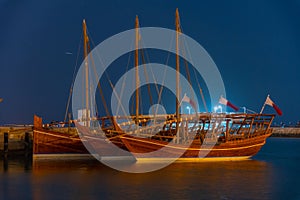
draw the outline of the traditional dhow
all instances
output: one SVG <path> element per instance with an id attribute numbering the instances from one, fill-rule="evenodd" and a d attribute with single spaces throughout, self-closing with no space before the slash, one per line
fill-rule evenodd
<path id="1" fill-rule="evenodd" d="M 136 102 L 136 111 L 135 122 L 130 125 L 123 123 L 117 123 L 121 140 L 129 151 L 135 156 L 137 160 L 149 159 L 153 160 L 182 159 L 203 160 L 204 158 L 209 159 L 243 159 L 248 158 L 256 154 L 265 143 L 267 137 L 271 136 L 272 130 L 270 127 L 275 115 L 261 114 L 251 114 L 241 113 L 231 114 L 211 112 L 199 113 L 195 107 L 195 114 L 182 114 L 180 111 L 181 103 L 178 99 L 180 96 L 180 82 L 178 74 L 180 70 L 179 45 L 179 37 L 182 29 L 180 24 L 179 13 L 177 8 L 175 17 L 176 33 L 176 69 L 177 73 L 176 80 L 176 113 L 172 115 L 153 116 L 148 118 L 145 123 L 145 117 L 138 112 L 139 108 Z M 136 101 L 139 102 L 138 91 L 136 93 Z M 136 73 L 136 80 L 139 80 L 139 74 Z M 136 88 L 139 88 L 139 82 L 136 81 Z M 136 31 L 136 38 L 139 38 L 138 31 Z M 135 66 L 137 71 L 138 64 L 136 61 Z M 136 39 L 136 46 L 138 46 L 138 39 Z M 188 97 L 184 96 L 182 101 Z M 138 53 L 136 50 L 136 58 Z"/>
<path id="2" fill-rule="evenodd" d="M 160 127 L 157 132 L 152 132 L 152 136 L 143 134 L 143 129 L 142 127 L 133 134 L 123 134 L 121 137 L 122 142 L 126 145 L 127 149 L 135 156 L 137 160 L 158 160 L 162 161 L 168 159 L 174 159 L 198 161 L 207 160 L 230 160 L 245 159 L 249 158 L 257 153 L 265 143 L 267 138 L 272 134 L 272 129 L 270 128 L 274 115 L 260 114 L 201 114 L 197 115 L 181 115 L 178 132 L 172 124 L 176 124 L 176 120 L 170 120 Z"/>

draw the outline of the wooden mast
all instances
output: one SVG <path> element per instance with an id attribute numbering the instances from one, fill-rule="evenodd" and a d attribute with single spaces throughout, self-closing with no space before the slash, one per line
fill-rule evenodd
<path id="1" fill-rule="evenodd" d="M 176 134 L 178 131 L 180 119 L 179 110 L 179 102 L 178 98 L 180 98 L 179 77 L 180 72 L 179 65 L 179 37 L 180 29 L 179 14 L 178 7 L 176 10 L 175 24 L 176 26 Z"/>
<path id="2" fill-rule="evenodd" d="M 139 120 L 139 76 L 138 72 L 139 58 L 138 60 L 139 53 L 138 55 L 139 47 L 139 21 L 138 16 L 136 16 L 135 23 L 135 67 L 136 85 L 136 110 L 135 115 L 136 113 L 136 119 L 135 121 L 138 126 Z"/>
<path id="3" fill-rule="evenodd" d="M 85 71 L 85 100 L 86 118 L 86 125 L 89 126 L 89 122 L 88 124 L 89 118 L 89 77 L 88 60 L 87 56 L 88 54 L 88 48 L 87 43 L 88 45 L 88 40 L 86 24 L 85 19 L 84 19 L 82 24 L 83 30 L 84 49 L 84 53 Z"/>

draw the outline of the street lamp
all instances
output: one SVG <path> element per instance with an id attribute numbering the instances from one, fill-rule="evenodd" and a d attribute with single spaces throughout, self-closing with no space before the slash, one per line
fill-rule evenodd
<path id="1" fill-rule="evenodd" d="M 214 112 L 218 112 L 217 111 L 219 108 L 222 114 L 222 106 L 218 105 L 220 106 L 215 106 L 214 108 Z"/>
<path id="2" fill-rule="evenodd" d="M 217 106 L 214 106 L 214 110 L 215 114 L 218 108 Z"/>
<path id="3" fill-rule="evenodd" d="M 188 109 L 188 114 L 190 114 L 190 112 L 191 108 L 188 106 L 185 108 Z"/>
<path id="4" fill-rule="evenodd" d="M 246 109 L 247 110 L 245 106 L 241 108 L 243 108 L 244 113 L 246 113 Z"/>
<path id="5" fill-rule="evenodd" d="M 222 106 L 220 105 L 218 107 L 220 110 L 222 114 Z"/>

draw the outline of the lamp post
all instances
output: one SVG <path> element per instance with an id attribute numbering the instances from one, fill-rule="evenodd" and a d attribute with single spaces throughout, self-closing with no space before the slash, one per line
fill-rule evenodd
<path id="1" fill-rule="evenodd" d="M 246 109 L 247 110 L 245 106 L 241 108 L 243 108 L 244 113 L 246 113 Z"/>
<path id="2" fill-rule="evenodd" d="M 214 109 L 215 114 L 218 108 L 216 105 L 214 108 Z"/>
<path id="3" fill-rule="evenodd" d="M 188 106 L 185 108 L 188 109 L 188 114 L 190 114 L 190 112 L 191 108 Z"/>
<path id="4" fill-rule="evenodd" d="M 219 106 L 215 106 L 214 108 L 214 112 L 218 112 L 217 111 L 219 108 L 221 112 L 219 113 L 222 113 L 222 106 L 220 104 Z"/>
<path id="5" fill-rule="evenodd" d="M 220 105 L 218 107 L 220 110 L 222 114 L 222 106 Z"/>

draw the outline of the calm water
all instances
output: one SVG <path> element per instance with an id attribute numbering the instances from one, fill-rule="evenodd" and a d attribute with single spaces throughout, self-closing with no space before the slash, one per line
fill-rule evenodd
<path id="1" fill-rule="evenodd" d="M 109 168 L 96 161 L 47 161 L 30 163 L 20 160 L 8 160 L 8 164 L 1 160 L 0 193 L 0 199 L 104 199 L 225 199 L 300 199 L 300 139 L 269 138 L 266 145 L 262 149 L 252 160 L 235 162 L 197 163 L 175 163 L 159 171 L 143 174 L 131 174 L 117 171 Z"/>

